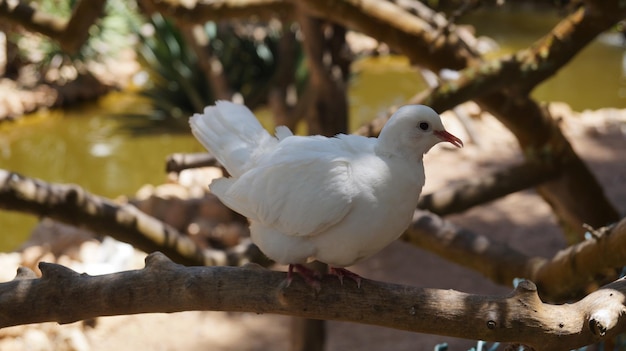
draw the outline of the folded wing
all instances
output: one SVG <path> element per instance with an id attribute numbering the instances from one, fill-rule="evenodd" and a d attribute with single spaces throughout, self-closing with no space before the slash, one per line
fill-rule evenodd
<path id="1" fill-rule="evenodd" d="M 344 158 L 319 150 L 304 149 L 300 157 L 275 155 L 268 155 L 267 160 L 238 178 L 218 179 L 211 184 L 210 188 L 227 206 L 247 217 L 289 235 L 300 236 L 313 236 L 325 230 L 343 219 L 351 210 L 354 197 L 358 194 L 357 185 L 353 178 L 351 164 Z"/>

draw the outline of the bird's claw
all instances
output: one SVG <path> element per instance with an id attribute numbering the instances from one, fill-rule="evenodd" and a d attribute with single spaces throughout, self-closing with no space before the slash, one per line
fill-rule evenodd
<path id="1" fill-rule="evenodd" d="M 291 264 L 288 269 L 286 286 L 289 287 L 293 279 L 294 272 L 298 273 L 303 279 L 307 285 L 314 288 L 317 293 L 321 290 L 321 276 L 319 272 L 308 268 L 300 264 Z M 356 282 L 358 288 L 361 288 L 362 277 L 344 268 L 332 267 L 329 268 L 329 274 L 336 276 L 342 285 L 345 277 Z"/>
<path id="2" fill-rule="evenodd" d="M 357 274 L 350 271 L 344 268 L 332 267 L 330 267 L 329 272 L 333 275 L 337 276 L 342 286 L 343 284 L 343 278 L 346 277 L 356 282 L 357 283 L 357 287 L 360 288 L 361 286 L 362 277 Z"/>
<path id="3" fill-rule="evenodd" d="M 294 272 L 297 272 L 303 279 L 308 286 L 312 287 L 318 294 L 321 289 L 321 278 L 320 273 L 314 270 L 308 268 L 303 265 L 299 264 L 290 264 L 287 275 L 287 282 L 286 286 L 289 287 L 293 279 Z"/>

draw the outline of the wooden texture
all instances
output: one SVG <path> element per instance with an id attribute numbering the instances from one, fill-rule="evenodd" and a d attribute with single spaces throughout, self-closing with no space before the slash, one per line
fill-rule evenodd
<path id="1" fill-rule="evenodd" d="M 32 272 L 22 269 L 15 280 L 0 284 L 0 327 L 48 321 L 63 323 L 110 315 L 196 310 L 271 313 L 317 319 L 348 321 L 382 326 L 410 331 L 492 341 L 515 342 L 531 346 L 537 350 L 569 350 L 593 343 L 626 331 L 626 312 L 624 307 L 626 280 L 619 280 L 590 294 L 578 302 L 562 305 L 545 304 L 538 297 L 535 285 L 529 281 L 524 281 L 507 296 L 481 296 L 450 290 L 429 289 L 386 283 L 364 279 L 360 288 L 348 282 L 341 285 L 335 276 L 326 276 L 322 281 L 322 290 L 318 293 L 298 278 L 286 287 L 286 273 L 267 270 L 257 265 L 247 265 L 242 268 L 226 267 L 186 267 L 175 264 L 158 252 L 147 257 L 145 269 L 95 276 L 80 274 L 60 265 L 41 263 L 42 278 L 33 279 Z"/>

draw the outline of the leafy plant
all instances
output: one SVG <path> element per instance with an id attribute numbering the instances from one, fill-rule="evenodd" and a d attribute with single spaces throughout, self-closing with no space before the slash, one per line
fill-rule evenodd
<path id="1" fill-rule="evenodd" d="M 87 61 L 100 61 L 107 57 L 115 57 L 123 50 L 132 46 L 133 35 L 142 22 L 142 18 L 138 13 L 135 2 L 129 2 L 122 0 L 108 0 L 105 5 L 104 16 L 91 26 L 89 30 L 90 36 L 77 54 L 70 55 L 62 51 L 60 45 L 55 41 L 43 36 L 26 35 L 20 35 L 13 37 L 21 49 L 21 55 L 38 66 L 39 71 L 44 72 L 51 68 L 58 68 L 63 65 L 72 65 L 80 67 Z M 60 17 L 69 18 L 76 0 L 35 0 L 37 5 L 43 12 Z"/>
<path id="2" fill-rule="evenodd" d="M 158 123 L 162 127 L 187 130 L 187 117 L 195 112 L 200 112 L 204 106 L 214 103 L 216 95 L 202 70 L 198 57 L 175 25 L 158 14 L 154 14 L 149 21 L 153 29 L 152 34 L 141 34 L 137 50 L 139 60 L 148 76 L 147 82 L 139 94 L 146 98 L 152 106 L 150 110 L 140 114 L 129 114 L 130 117 L 140 117 L 142 121 L 135 124 L 134 130 Z M 202 28 L 209 39 L 208 48 L 214 57 L 218 57 L 230 89 L 242 95 L 247 104 L 255 105 L 264 102 L 267 91 L 272 81 L 277 65 L 278 42 L 281 34 L 280 28 L 250 24 L 220 24 L 208 21 Z M 303 62 L 301 53 L 299 62 Z"/>

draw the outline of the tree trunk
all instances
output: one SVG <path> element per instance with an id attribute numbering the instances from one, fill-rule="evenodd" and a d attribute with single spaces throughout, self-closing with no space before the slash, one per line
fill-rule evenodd
<path id="1" fill-rule="evenodd" d="M 347 76 L 332 58 L 341 56 L 336 53 L 332 53 L 333 49 L 338 50 L 338 47 L 343 47 L 340 43 L 345 44 L 345 30 L 325 24 L 321 20 L 310 17 L 299 9 L 298 14 L 298 20 L 304 37 L 303 46 L 306 54 L 309 71 L 309 84 L 308 88 L 313 96 L 312 105 L 307 114 L 308 130 L 309 134 L 316 134 L 330 136 L 347 132 L 347 119 L 348 112 L 345 76 Z M 329 40 L 334 41 L 332 46 L 327 42 L 326 33 L 332 36 Z M 340 64 L 345 67 L 345 62 Z"/>

